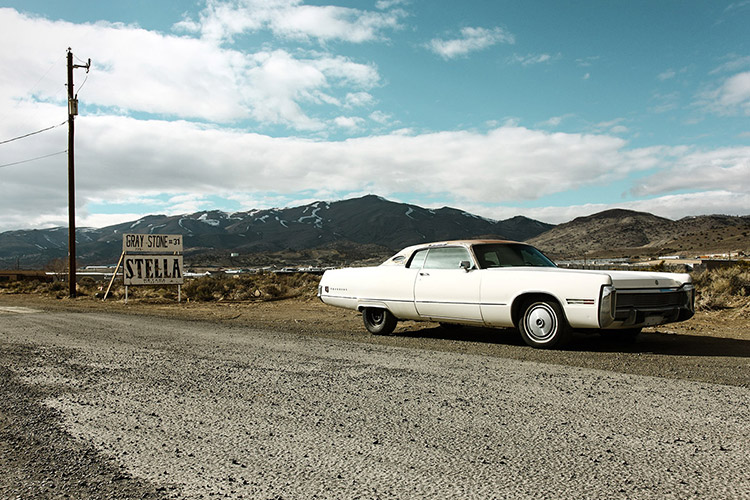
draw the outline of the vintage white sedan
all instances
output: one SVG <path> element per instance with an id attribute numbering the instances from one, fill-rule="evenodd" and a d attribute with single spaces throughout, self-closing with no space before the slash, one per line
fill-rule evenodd
<path id="1" fill-rule="evenodd" d="M 694 315 L 694 290 L 690 275 L 674 273 L 561 269 L 536 248 L 524 243 L 494 240 L 469 240 L 440 242 L 410 246 L 376 267 L 348 268 L 325 271 L 317 294 L 325 304 L 361 311 L 366 329 L 373 334 L 391 334 L 399 320 L 435 321 L 445 325 L 467 325 L 517 328 L 526 343 L 534 347 L 550 348 L 562 345 L 569 337 L 572 330 L 597 330 L 634 336 L 644 327 L 686 320 Z"/>

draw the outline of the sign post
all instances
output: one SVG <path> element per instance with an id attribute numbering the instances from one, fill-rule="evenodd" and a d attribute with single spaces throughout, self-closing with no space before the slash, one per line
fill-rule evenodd
<path id="1" fill-rule="evenodd" d="M 178 302 L 181 302 L 181 286 L 184 281 L 183 254 L 183 240 L 182 235 L 146 234 L 123 234 L 123 255 L 122 259 L 123 271 L 123 280 L 125 287 L 125 302 L 127 302 L 128 294 L 128 287 L 132 285 L 171 285 L 176 284 L 178 288 Z"/>

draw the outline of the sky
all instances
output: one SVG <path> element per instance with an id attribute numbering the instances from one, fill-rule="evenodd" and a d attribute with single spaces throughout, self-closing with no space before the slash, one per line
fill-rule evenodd
<path id="1" fill-rule="evenodd" d="M 749 215 L 750 207 L 750 0 L 727 1 L 653 0 L 590 1 L 386 0 L 140 0 L 118 1 L 0 0 L 0 231 L 67 226 L 67 48 L 71 48 L 76 66 L 73 82 L 80 106 L 75 121 L 76 226 L 102 227 L 152 214 L 180 214 L 214 209 L 232 212 L 341 200 L 370 194 L 429 208 L 448 206 L 497 220 L 522 215 L 554 224 L 613 208 L 639 210 L 674 219 L 703 214 Z"/>

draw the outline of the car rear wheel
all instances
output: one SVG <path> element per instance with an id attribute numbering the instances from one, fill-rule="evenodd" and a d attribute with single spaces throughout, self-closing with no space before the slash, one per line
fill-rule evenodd
<path id="1" fill-rule="evenodd" d="M 366 328 L 372 335 L 388 335 L 393 332 L 397 324 L 397 320 L 389 310 L 380 308 L 365 308 L 362 312 L 363 321 Z"/>
<path id="2" fill-rule="evenodd" d="M 570 339 L 570 328 L 560 306 L 555 301 L 541 301 L 531 301 L 525 305 L 519 326 L 519 330 L 523 339 L 528 345 L 538 348 L 552 348 L 562 346 Z"/>

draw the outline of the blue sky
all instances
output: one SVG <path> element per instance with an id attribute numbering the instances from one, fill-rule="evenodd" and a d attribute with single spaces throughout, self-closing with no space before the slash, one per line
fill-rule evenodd
<path id="1" fill-rule="evenodd" d="M 97 227 L 157 213 L 174 214 L 213 209 L 235 211 L 296 205 L 374 193 L 393 200 L 429 207 L 451 206 L 499 220 L 521 214 L 555 224 L 617 206 L 674 218 L 711 213 L 750 215 L 750 2 L 632 1 L 609 2 L 380 0 L 331 2 L 291 0 L 64 2 L 26 0 L 0 2 L 0 112 L 0 143 L 65 121 L 65 48 L 83 61 L 92 60 L 91 72 L 74 71 L 81 112 L 76 120 L 77 224 Z M 66 125 L 30 137 L 0 144 L 0 230 L 67 225 L 66 154 L 25 161 L 66 150 Z"/>

